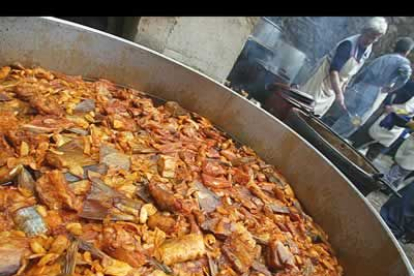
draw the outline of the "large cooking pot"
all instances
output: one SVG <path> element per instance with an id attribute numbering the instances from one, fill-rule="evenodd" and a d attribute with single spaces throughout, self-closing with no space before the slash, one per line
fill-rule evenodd
<path id="1" fill-rule="evenodd" d="M 382 175 L 378 169 L 364 156 L 333 131 L 319 119 L 312 115 L 296 108 L 292 108 L 284 121 L 303 137 L 313 145 L 343 172 L 359 190 L 363 195 L 367 195 L 371 192 L 380 188 L 385 185 L 392 187 L 382 179 Z"/>
<path id="2" fill-rule="evenodd" d="M 242 143 L 251 146 L 263 159 L 277 167 L 289 181 L 306 210 L 327 232 L 347 275 L 358 276 L 397 276 L 414 275 L 413 271 L 406 256 L 386 225 L 362 195 L 327 158 L 321 154 L 309 143 L 280 121 L 224 86 L 184 65 L 144 47 L 108 34 L 53 18 L 20 18 L 1 17 L 0 22 L 0 64 L 9 64 L 18 60 L 24 65 L 38 64 L 49 69 L 92 78 L 105 78 L 120 84 L 151 93 L 166 100 L 175 100 L 186 108 L 210 119 L 219 127 L 235 137 Z"/>
<path id="3" fill-rule="evenodd" d="M 263 107 L 266 110 L 275 116 L 279 119 L 283 121 L 286 119 L 292 109 L 296 107 L 309 113 L 313 113 L 313 109 L 314 101 L 313 97 L 306 93 L 300 91 L 289 86 L 285 84 L 277 83 L 273 83 L 266 86 L 270 94 L 267 98 Z"/>

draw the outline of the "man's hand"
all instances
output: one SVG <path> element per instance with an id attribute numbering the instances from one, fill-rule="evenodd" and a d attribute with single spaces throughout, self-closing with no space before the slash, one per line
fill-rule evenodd
<path id="1" fill-rule="evenodd" d="M 345 100 L 343 95 L 344 94 L 340 93 L 336 95 L 336 100 L 339 105 L 345 110 L 347 110 L 347 108 L 345 104 Z"/>
<path id="2" fill-rule="evenodd" d="M 394 108 L 390 105 L 386 105 L 384 108 L 386 113 L 389 114 L 393 112 L 394 112 Z"/>
<path id="3" fill-rule="evenodd" d="M 409 129 L 414 130 L 414 121 L 412 118 L 406 125 Z M 414 135 L 414 131 L 413 133 L 410 134 L 413 135 Z"/>

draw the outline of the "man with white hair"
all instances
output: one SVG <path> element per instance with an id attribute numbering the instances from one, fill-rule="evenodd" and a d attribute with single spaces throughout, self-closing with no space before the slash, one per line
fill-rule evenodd
<path id="1" fill-rule="evenodd" d="M 349 37 L 339 42 L 335 48 L 323 58 L 310 77 L 302 87 L 301 90 L 310 94 L 314 97 L 315 104 L 314 111 L 316 115 L 323 116 L 336 100 L 341 108 L 346 109 L 343 92 L 349 79 L 357 73 L 371 54 L 372 50 L 372 44 L 385 34 L 388 26 L 387 21 L 382 17 L 375 17 L 370 19 L 359 34 Z"/>

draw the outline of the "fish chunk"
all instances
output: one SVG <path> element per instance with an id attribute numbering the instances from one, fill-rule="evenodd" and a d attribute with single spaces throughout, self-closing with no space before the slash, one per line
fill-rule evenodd
<path id="1" fill-rule="evenodd" d="M 206 252 L 203 237 L 201 234 L 189 234 L 180 238 L 164 242 L 159 249 L 159 260 L 163 262 L 166 265 L 171 265 L 176 263 L 194 260 L 203 256 Z"/>
<path id="2" fill-rule="evenodd" d="M 57 210 L 64 208 L 75 210 L 80 210 L 81 206 L 81 202 L 76 198 L 74 193 L 69 187 L 67 182 L 62 172 L 58 170 L 54 170 L 45 174 L 37 180 L 36 185 L 36 190 L 38 194 L 41 199 L 50 209 Z"/>

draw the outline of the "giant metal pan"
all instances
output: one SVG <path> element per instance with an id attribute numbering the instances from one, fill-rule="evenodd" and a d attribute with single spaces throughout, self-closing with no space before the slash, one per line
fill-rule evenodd
<path id="1" fill-rule="evenodd" d="M 342 174 L 322 155 L 312 146 L 279 120 L 269 114 L 220 84 L 186 66 L 146 48 L 119 38 L 83 26 L 52 18 L 6 18 L 0 18 L 0 65 L 19 61 L 24 65 L 40 65 L 50 69 L 92 78 L 106 78 L 122 85 L 130 86 L 168 100 L 175 100 L 188 109 L 203 115 L 244 144 L 251 146 L 266 161 L 275 165 L 288 179 L 306 210 L 327 232 L 347 275 L 356 276 L 395 276 L 414 275 L 408 259 L 379 216 L 364 198 Z"/>

